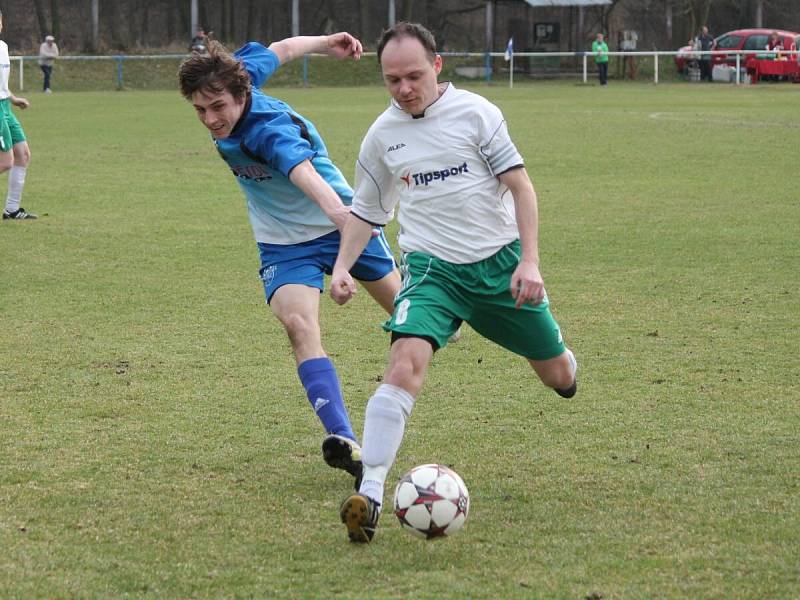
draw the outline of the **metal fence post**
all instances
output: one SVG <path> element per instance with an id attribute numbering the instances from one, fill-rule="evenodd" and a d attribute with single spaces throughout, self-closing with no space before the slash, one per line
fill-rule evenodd
<path id="1" fill-rule="evenodd" d="M 117 63 L 117 90 L 122 90 L 124 82 L 123 79 L 123 64 L 124 56 L 119 55 L 114 57 Z"/>
<path id="2" fill-rule="evenodd" d="M 583 52 L 582 59 L 583 79 L 583 83 L 586 84 L 587 82 L 587 54 Z"/>
<path id="3" fill-rule="evenodd" d="M 492 73 L 491 74 L 492 67 L 492 63 L 491 54 L 487 51 L 485 54 L 485 73 L 486 83 L 489 84 L 491 83 L 491 79 Z"/>
<path id="4" fill-rule="evenodd" d="M 654 83 L 657 84 L 659 83 L 659 60 L 658 53 L 654 51 Z"/>
<path id="5" fill-rule="evenodd" d="M 740 62 L 741 56 L 737 51 L 736 58 L 736 76 L 735 81 L 736 85 L 740 85 Z"/>

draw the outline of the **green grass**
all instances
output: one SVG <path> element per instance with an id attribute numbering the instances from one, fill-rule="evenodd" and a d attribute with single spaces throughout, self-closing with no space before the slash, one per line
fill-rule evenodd
<path id="1" fill-rule="evenodd" d="M 542 269 L 556 315 L 581 364 L 579 395 L 567 402 L 542 387 L 525 365 L 468 330 L 461 342 L 436 356 L 390 478 L 421 462 L 452 464 L 469 485 L 473 509 L 464 531 L 449 540 L 426 544 L 409 536 L 385 513 L 374 545 L 359 548 L 348 544 L 336 512 L 351 482 L 320 461 L 321 431 L 301 392 L 288 342 L 263 302 L 256 254 L 240 193 L 187 104 L 174 92 L 29 94 L 33 107 L 20 115 L 33 152 L 23 206 L 43 215 L 41 220 L 0 225 L 0 595 L 4 598 L 405 598 L 787 598 L 796 596 L 800 580 L 800 506 L 798 314 L 800 208 L 797 183 L 800 86 L 546 85 L 476 88 L 502 107 L 540 195 Z M 378 328 L 382 313 L 362 294 L 342 309 L 323 297 L 324 344 L 338 366 L 353 420 L 360 431 L 366 402 L 384 368 L 388 338 Z M 316 122 L 334 158 L 350 178 L 363 132 L 388 102 L 381 88 L 281 89 L 277 94 Z"/>

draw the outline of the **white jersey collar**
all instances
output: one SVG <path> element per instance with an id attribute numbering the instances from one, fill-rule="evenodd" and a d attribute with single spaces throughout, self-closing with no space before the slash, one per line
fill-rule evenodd
<path id="1" fill-rule="evenodd" d="M 420 119 L 435 114 L 440 110 L 440 106 L 444 103 L 445 98 L 451 96 L 453 92 L 450 90 L 456 90 L 451 82 L 445 81 L 447 82 L 440 82 L 436 85 L 444 85 L 445 88 L 441 95 L 429 105 L 425 109 L 421 115 L 411 115 L 404 111 L 396 102 L 393 97 L 391 100 L 391 106 L 403 113 L 403 115 L 409 119 Z"/>

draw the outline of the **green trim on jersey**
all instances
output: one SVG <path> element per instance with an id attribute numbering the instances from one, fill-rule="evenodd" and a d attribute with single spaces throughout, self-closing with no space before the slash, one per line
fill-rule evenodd
<path id="1" fill-rule="evenodd" d="M 565 349 L 560 330 L 549 309 L 547 298 L 537 306 L 526 304 L 517 310 L 509 289 L 510 279 L 519 262 L 521 253 L 519 240 L 515 240 L 487 259 L 471 264 L 454 264 L 421 252 L 411 252 L 404 255 L 401 270 L 403 277 L 402 287 L 395 300 L 395 307 L 392 317 L 382 326 L 386 331 L 429 337 L 436 341 L 439 348 L 445 347 L 450 336 L 465 322 L 484 337 L 517 354 L 533 360 L 547 360 L 560 355 Z"/>
<path id="2" fill-rule="evenodd" d="M 15 144 L 26 141 L 25 135 L 20 123 L 12 112 L 10 100 L 6 99 L 0 99 L 0 152 L 10 152 Z"/>

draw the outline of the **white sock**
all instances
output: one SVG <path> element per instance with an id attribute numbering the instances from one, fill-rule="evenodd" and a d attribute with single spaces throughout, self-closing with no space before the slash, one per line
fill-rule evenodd
<path id="1" fill-rule="evenodd" d="M 5 209 L 6 213 L 14 213 L 19 209 L 22 192 L 24 186 L 27 167 L 17 166 L 16 165 L 11 167 L 8 178 L 8 192 Z"/>
<path id="2" fill-rule="evenodd" d="M 577 361 L 573 353 L 569 348 L 565 348 L 570 365 L 570 370 L 574 378 L 578 369 Z"/>
<path id="3" fill-rule="evenodd" d="M 414 397 L 402 388 L 383 383 L 369 400 L 366 411 L 361 458 L 364 469 L 362 481 L 359 491 L 381 505 L 382 503 L 386 478 L 402 441 L 406 421 L 413 407 Z"/>

